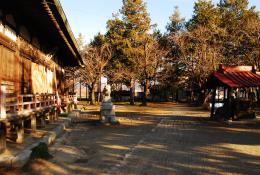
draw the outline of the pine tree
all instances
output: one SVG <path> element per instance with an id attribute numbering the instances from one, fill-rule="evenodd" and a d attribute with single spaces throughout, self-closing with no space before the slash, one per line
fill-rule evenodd
<path id="1" fill-rule="evenodd" d="M 178 6 L 175 6 L 174 12 L 173 12 L 172 16 L 170 16 L 169 20 L 171 21 L 167 24 L 166 29 L 168 34 L 172 34 L 176 32 L 178 32 L 184 30 L 185 24 L 185 19 L 181 17 L 180 12 Z"/>
<path id="2" fill-rule="evenodd" d="M 144 54 L 144 49 L 143 44 L 147 37 L 148 33 L 151 28 L 151 22 L 147 8 L 145 3 L 141 0 L 124 0 L 122 8 L 119 12 L 122 17 L 120 20 L 119 15 L 114 15 L 113 19 L 108 21 L 108 31 L 107 35 L 113 46 L 115 50 L 114 60 L 117 64 L 126 73 L 125 77 L 129 83 L 131 92 L 130 103 L 134 104 L 135 83 L 138 73 L 138 59 L 141 59 Z"/>
<path id="3" fill-rule="evenodd" d="M 223 34 L 223 51 L 225 58 L 225 62 L 228 64 L 250 64 L 250 60 L 252 49 L 251 51 L 250 47 L 257 47 L 257 43 L 253 43 L 249 41 L 257 40 L 257 30 L 251 30 L 250 27 L 254 22 L 257 27 L 257 22 L 259 25 L 259 14 L 254 7 L 249 7 L 249 3 L 248 0 L 221 0 L 218 6 L 220 10 L 221 14 L 221 26 L 225 32 Z M 252 43 L 255 46 L 251 46 Z"/>
<path id="4" fill-rule="evenodd" d="M 195 2 L 193 15 L 191 20 L 189 21 L 187 25 L 188 29 L 192 30 L 193 29 L 201 26 L 209 29 L 212 30 L 216 29 L 219 25 L 220 21 L 219 14 L 220 14 L 218 9 L 215 6 L 211 0 L 197 0 L 199 1 Z"/>

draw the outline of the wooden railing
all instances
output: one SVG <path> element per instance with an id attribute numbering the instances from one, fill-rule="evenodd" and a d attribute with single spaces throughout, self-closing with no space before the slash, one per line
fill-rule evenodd
<path id="1" fill-rule="evenodd" d="M 2 105 L 4 107 L 7 118 L 9 116 L 17 116 L 21 115 L 21 116 L 32 113 L 32 112 L 36 112 L 47 109 L 53 107 L 55 107 L 57 104 L 57 99 L 56 95 L 50 94 L 38 94 L 34 95 L 31 94 L 27 95 L 21 95 L 17 96 L 17 102 L 6 103 Z"/>
<path id="2" fill-rule="evenodd" d="M 21 95 L 17 95 L 14 93 L 6 93 L 6 86 L 1 85 L 0 112 L 0 118 L 1 120 L 6 119 L 10 116 L 20 116 L 29 115 L 34 112 L 38 112 L 44 110 L 50 109 L 53 107 L 66 106 L 72 103 L 76 104 L 76 95 L 67 95 L 59 96 L 59 97 L 55 94 L 33 94 Z"/>

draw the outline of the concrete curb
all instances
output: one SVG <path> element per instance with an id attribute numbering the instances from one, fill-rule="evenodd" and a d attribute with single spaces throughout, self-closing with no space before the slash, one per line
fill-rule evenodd
<path id="1" fill-rule="evenodd" d="M 71 119 L 69 118 L 63 118 L 61 117 L 59 118 L 65 121 L 51 131 L 48 131 L 48 134 L 47 134 L 42 138 L 35 143 L 31 145 L 15 156 L 3 157 L 0 158 L 0 164 L 1 166 L 10 167 L 14 167 L 18 168 L 22 167 L 29 161 L 31 153 L 33 148 L 37 146 L 42 142 L 47 144 L 48 146 L 52 144 L 56 139 L 56 138 L 60 136 L 69 125 L 71 125 Z"/>

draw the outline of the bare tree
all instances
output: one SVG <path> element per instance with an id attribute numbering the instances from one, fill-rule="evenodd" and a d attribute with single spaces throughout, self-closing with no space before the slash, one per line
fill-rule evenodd
<path id="1" fill-rule="evenodd" d="M 105 43 L 100 46 L 93 46 L 89 45 L 85 50 L 83 54 L 84 67 L 80 69 L 80 75 L 85 82 L 87 84 L 90 91 L 91 97 L 90 95 L 91 103 L 91 104 L 95 104 L 95 89 L 98 82 L 103 74 L 104 67 L 105 67 L 112 56 L 112 50 L 109 44 Z"/>
<path id="2" fill-rule="evenodd" d="M 147 104 L 148 90 L 150 86 L 151 81 L 156 81 L 156 77 L 161 70 L 159 69 L 163 67 L 164 59 L 168 52 L 167 49 L 162 47 L 156 38 L 152 36 L 152 37 L 147 38 L 147 39 L 144 45 L 144 52 L 141 57 L 142 58 L 137 60 L 138 64 L 139 74 L 139 82 L 140 80 L 142 87 L 143 85 L 143 94 L 142 105 L 146 106 Z"/>

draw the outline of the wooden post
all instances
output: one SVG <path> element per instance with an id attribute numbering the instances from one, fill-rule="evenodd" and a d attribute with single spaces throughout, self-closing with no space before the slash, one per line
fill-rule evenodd
<path id="1" fill-rule="evenodd" d="M 36 131 L 37 127 L 37 126 L 36 123 L 37 125 L 36 120 L 36 115 L 31 115 L 31 127 L 32 131 Z"/>
<path id="2" fill-rule="evenodd" d="M 58 108 L 56 106 L 54 110 L 54 117 L 56 122 L 58 119 L 58 114 L 59 116 L 58 112 Z"/>
<path id="3" fill-rule="evenodd" d="M 48 112 L 49 123 L 53 123 L 55 119 L 53 118 L 55 118 L 54 115 L 53 108 L 51 107 Z"/>
<path id="4" fill-rule="evenodd" d="M 226 98 L 227 95 L 226 88 L 224 86 L 224 101 L 227 97 Z"/>
<path id="5" fill-rule="evenodd" d="M 228 100 L 228 109 L 227 114 L 229 119 L 230 117 L 234 120 L 235 111 L 234 106 L 234 102 L 235 104 L 234 99 L 232 96 L 232 89 L 230 88 L 228 88 L 228 95 L 227 93 L 228 97 L 227 96 Z"/>
<path id="6" fill-rule="evenodd" d="M 45 119 L 46 114 L 44 112 L 44 114 L 40 116 L 40 126 L 43 128 L 45 128 L 46 124 Z"/>
<path id="7" fill-rule="evenodd" d="M 6 109 L 5 105 L 6 101 L 6 86 L 2 85 L 1 86 L 1 99 L 0 100 L 1 100 L 0 104 L 1 102 L 0 106 L 1 110 L 0 108 L 0 117 L 1 119 L 5 119 L 6 117 Z"/>
<path id="8" fill-rule="evenodd" d="M 19 120 L 17 125 L 16 128 L 17 136 L 16 143 L 20 143 L 19 144 L 23 143 L 24 139 L 24 121 L 23 120 Z"/>
<path id="9" fill-rule="evenodd" d="M 45 118 L 48 118 L 49 119 L 49 123 L 53 123 L 54 122 L 54 118 L 51 110 L 50 108 L 49 111 L 45 114 Z"/>
<path id="10" fill-rule="evenodd" d="M 213 118 L 214 117 L 215 105 L 216 89 L 215 88 L 213 89 L 212 100 L 211 113 L 210 117 Z"/>
<path id="11" fill-rule="evenodd" d="M 6 127 L 4 122 L 0 122 L 0 154 L 4 152 L 6 148 Z"/>
<path id="12" fill-rule="evenodd" d="M 5 106 L 6 94 L 6 87 L 3 85 L 1 85 L 0 100 L 0 120 L 5 120 L 6 118 L 6 110 Z M 4 152 L 6 148 L 6 126 L 4 122 L 0 122 L 0 154 Z"/>

